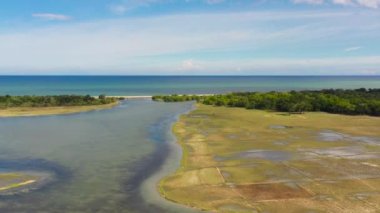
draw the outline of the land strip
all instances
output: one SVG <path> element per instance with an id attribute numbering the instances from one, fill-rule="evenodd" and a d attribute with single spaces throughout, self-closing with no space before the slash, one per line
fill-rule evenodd
<path id="1" fill-rule="evenodd" d="M 67 114 L 90 111 L 97 110 L 108 109 L 118 105 L 119 101 L 123 99 L 123 98 L 106 97 L 105 95 L 100 95 L 97 97 L 93 97 L 89 95 L 84 96 L 80 95 L 68 95 L 46 96 L 12 96 L 7 95 L 3 96 L 0 96 L 0 117 L 36 116 L 45 115 Z"/>
<path id="2" fill-rule="evenodd" d="M 92 111 L 97 110 L 111 109 L 119 104 L 120 103 L 116 102 L 113 103 L 101 105 L 79 106 L 73 106 L 51 107 L 13 107 L 4 109 L 0 109 L 0 117 L 28 117 L 32 116 L 51 115 L 70 114 L 75 113 Z"/>

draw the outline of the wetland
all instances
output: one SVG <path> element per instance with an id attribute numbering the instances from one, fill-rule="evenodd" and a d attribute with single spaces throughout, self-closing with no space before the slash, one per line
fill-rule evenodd
<path id="1" fill-rule="evenodd" d="M 214 212 L 282 212 L 285 207 L 288 212 L 376 212 L 380 210 L 380 117 L 339 115 L 317 112 L 309 112 L 301 114 L 289 114 L 259 110 L 248 110 L 239 108 L 219 107 L 197 104 L 197 109 L 181 117 L 173 129 L 178 141 L 184 152 L 179 170 L 160 181 L 160 191 L 163 196 L 172 201 L 199 209 Z"/>

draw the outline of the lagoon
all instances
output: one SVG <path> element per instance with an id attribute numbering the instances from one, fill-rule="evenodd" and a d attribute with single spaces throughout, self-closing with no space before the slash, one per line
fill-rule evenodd
<path id="1" fill-rule="evenodd" d="M 169 202 L 160 197 L 155 187 L 155 182 L 147 183 L 146 179 L 159 171 L 164 161 L 169 160 L 165 164 L 165 172 L 171 172 L 177 168 L 180 156 L 170 151 L 174 143 L 170 131 L 170 127 L 178 115 L 191 109 L 193 103 L 179 103 L 171 104 L 155 102 L 148 100 L 129 100 L 123 102 L 117 107 L 110 110 L 103 110 L 66 115 L 13 118 L 0 118 L 0 165 L 7 165 L 8 169 L 44 169 L 55 173 L 56 179 L 50 185 L 35 191 L 15 196 L 1 197 L 0 202 L 0 212 L 178 212 L 191 211 L 193 210 Z M 10 165 L 23 168 L 9 168 Z M 148 185 L 152 187 L 142 187 Z"/>

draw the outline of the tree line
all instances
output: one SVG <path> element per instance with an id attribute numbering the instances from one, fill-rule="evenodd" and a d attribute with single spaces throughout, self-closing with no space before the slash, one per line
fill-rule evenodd
<path id="1" fill-rule="evenodd" d="M 341 114 L 356 115 L 365 115 L 380 116 L 380 89 L 369 89 L 362 88 L 349 90 L 337 89 L 329 89 L 314 91 L 310 90 L 304 91 L 276 92 L 240 92 L 225 94 L 207 96 L 187 95 L 179 95 L 153 96 L 153 100 L 158 101 L 171 102 L 194 101 L 208 105 L 234 107 L 240 107 L 248 109 L 254 109 L 271 110 L 284 112 L 297 113 L 316 111 Z"/>
<path id="2" fill-rule="evenodd" d="M 104 96 L 106 95 L 100 95 L 96 98 L 89 95 L 64 95 L 42 96 L 14 96 L 6 95 L 4 96 L 0 96 L 0 108 L 19 107 L 43 107 L 66 106 L 81 106 L 96 105 L 109 104 L 117 101 L 117 98 L 109 97 Z"/>

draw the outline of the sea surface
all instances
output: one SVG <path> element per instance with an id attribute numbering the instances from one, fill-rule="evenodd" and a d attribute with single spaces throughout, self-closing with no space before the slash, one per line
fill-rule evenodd
<path id="1" fill-rule="evenodd" d="M 43 95 L 66 94 L 84 94 L 97 95 L 101 94 L 112 95 L 139 95 L 178 94 L 211 94 L 242 91 L 269 91 L 306 90 L 315 89 L 338 88 L 346 89 L 353 88 L 380 88 L 380 76 L 0 76 L 0 95 L 8 94 L 11 95 Z"/>

